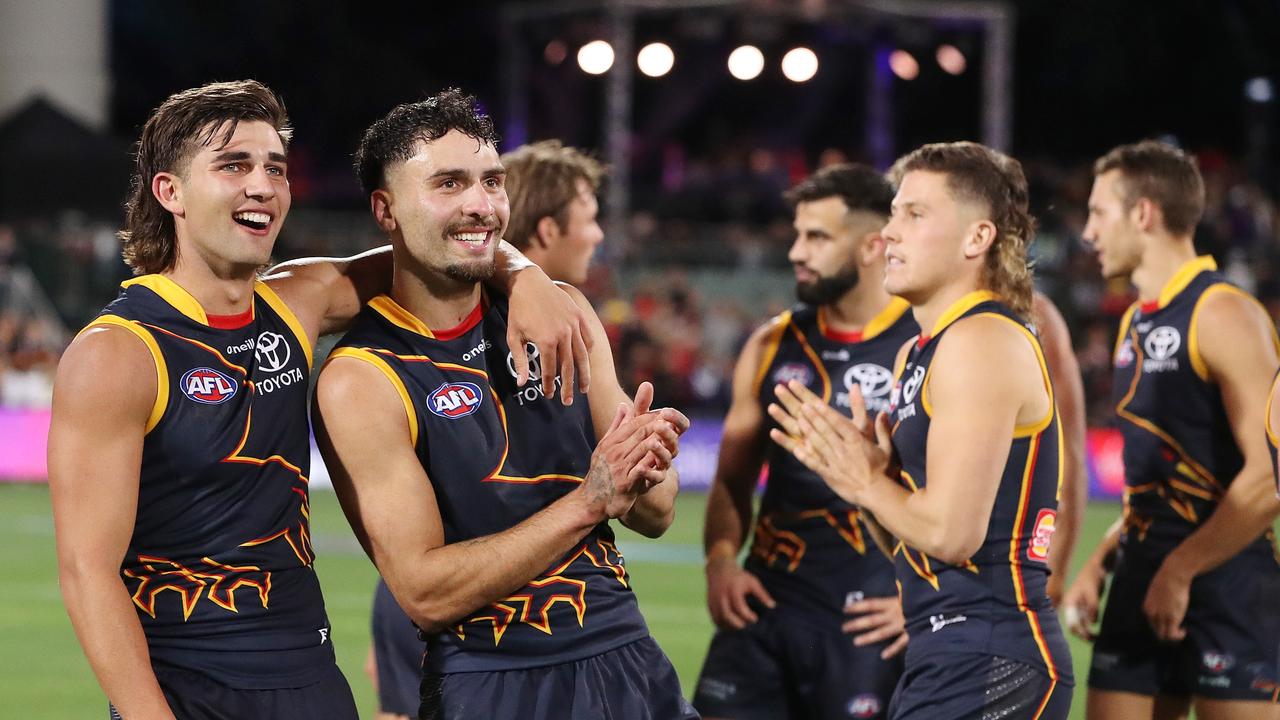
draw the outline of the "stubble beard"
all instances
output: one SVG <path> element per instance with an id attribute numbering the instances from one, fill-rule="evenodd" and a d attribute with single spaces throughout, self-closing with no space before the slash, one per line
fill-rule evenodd
<path id="1" fill-rule="evenodd" d="M 857 285 L 859 281 L 859 274 L 856 264 L 851 264 L 835 275 L 828 277 L 821 277 L 817 280 L 810 283 L 796 283 L 796 296 L 801 302 L 813 306 L 829 305 L 838 300 Z"/>

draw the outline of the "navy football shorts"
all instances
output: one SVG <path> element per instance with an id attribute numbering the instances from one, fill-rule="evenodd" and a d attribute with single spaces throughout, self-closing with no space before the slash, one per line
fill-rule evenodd
<path id="1" fill-rule="evenodd" d="M 737 720 L 784 720 L 788 718 L 884 719 L 892 692 L 902 672 L 902 656 L 886 661 L 879 657 L 887 643 L 861 647 L 854 646 L 852 636 L 840 632 L 838 627 L 828 632 L 788 618 L 776 611 L 763 612 L 759 621 L 741 630 L 718 630 L 712 639 L 693 700 L 695 708 L 707 717 Z"/>
<path id="2" fill-rule="evenodd" d="M 647 637 L 597 655 L 577 661 L 537 668 L 491 672 L 428 673 L 424 675 L 421 688 L 420 720 L 474 720 L 478 718 L 516 718 L 526 720 L 696 720 L 698 715 L 683 697 L 675 670 L 655 641 Z"/>
<path id="3" fill-rule="evenodd" d="M 1122 556 L 1112 578 L 1099 634 L 1095 642 L 1088 682 L 1090 688 L 1146 695 L 1197 696 L 1218 700 L 1250 700 L 1276 702 L 1280 692 L 1277 675 L 1280 647 L 1280 568 L 1274 559 L 1259 553 L 1241 554 L 1193 581 L 1185 624 L 1187 637 L 1176 645 L 1157 640 L 1141 607 L 1157 567 L 1154 563 L 1130 560 Z"/>
<path id="4" fill-rule="evenodd" d="M 201 674 L 156 663 L 153 670 L 171 709 L 178 720 L 244 720 L 250 718 L 271 718 L 275 720 L 358 720 L 358 713 L 349 685 L 337 666 L 333 665 L 320 680 L 302 687 L 267 690 L 229 688 Z M 119 720 L 120 716 L 113 706 L 109 709 L 111 720 Z"/>
<path id="5" fill-rule="evenodd" d="M 1052 680 L 1044 670 L 1016 660 L 985 654 L 951 653 L 934 653 L 907 667 L 892 701 L 889 716 L 893 720 L 1067 720 L 1072 698 L 1073 684 Z"/>
<path id="6" fill-rule="evenodd" d="M 427 644 L 420 639 L 417 628 L 396 601 L 383 580 L 379 579 L 375 592 L 371 623 L 371 629 L 377 672 L 379 707 L 381 712 L 414 717 L 419 709 L 419 690 L 422 674 L 422 662 Z"/>

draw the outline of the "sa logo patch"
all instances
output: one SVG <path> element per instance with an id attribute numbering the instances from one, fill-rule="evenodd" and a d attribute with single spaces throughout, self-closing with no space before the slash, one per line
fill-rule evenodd
<path id="1" fill-rule="evenodd" d="M 1036 519 L 1027 553 L 1029 559 L 1042 562 L 1047 562 L 1052 536 L 1056 529 L 1056 511 L 1046 508 L 1039 511 Z"/>
<path id="2" fill-rule="evenodd" d="M 185 396 L 199 403 L 206 404 L 220 404 L 234 397 L 238 389 L 238 384 L 226 374 L 208 367 L 201 367 L 185 372 L 180 381 L 180 387 Z"/>
<path id="3" fill-rule="evenodd" d="M 481 405 L 483 395 L 479 386 L 469 382 L 453 382 L 443 384 L 430 394 L 427 399 L 429 410 L 437 416 L 448 419 L 458 419 L 472 414 L 478 410 Z"/>

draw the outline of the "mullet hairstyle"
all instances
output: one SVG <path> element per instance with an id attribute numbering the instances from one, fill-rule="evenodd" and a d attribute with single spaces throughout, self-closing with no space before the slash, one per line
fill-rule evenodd
<path id="1" fill-rule="evenodd" d="M 598 191 L 605 169 L 599 161 L 587 154 L 553 139 L 525 145 L 502 156 L 501 161 L 507 172 L 506 187 L 511 206 L 510 220 L 506 233 L 508 241 L 521 250 L 527 249 L 537 231 L 537 224 L 545 217 L 551 217 L 562 231 L 567 228 L 569 203 L 578 196 L 577 183 L 579 179 L 586 181 L 593 193 Z"/>
<path id="2" fill-rule="evenodd" d="M 908 172 L 923 171 L 946 175 L 948 189 L 956 199 L 984 205 L 997 231 L 996 238 L 986 255 L 983 275 L 987 287 L 998 295 L 1018 314 L 1025 318 L 1031 317 L 1034 288 L 1032 269 L 1027 257 L 1029 245 L 1034 236 L 1036 223 L 1028 208 L 1028 186 L 1022 167 L 1018 161 L 1000 152 L 974 142 L 954 142 L 925 145 L 899 159 L 891 170 L 891 179 L 896 186 Z"/>
<path id="3" fill-rule="evenodd" d="M 173 215 L 161 205 L 150 188 L 157 173 L 166 172 L 185 178 L 193 155 L 202 147 L 222 148 L 229 143 L 241 121 L 260 121 L 271 124 L 287 150 L 293 132 L 283 102 L 271 89 L 254 80 L 212 83 L 179 92 L 167 98 L 146 121 L 136 148 L 135 165 L 128 198 L 125 204 L 125 227 L 116 234 L 122 242 L 122 257 L 136 275 L 166 272 L 174 267 L 178 253 Z"/>
<path id="4" fill-rule="evenodd" d="M 845 204 L 850 212 L 870 212 L 885 218 L 889 217 L 895 188 L 883 174 L 868 166 L 855 163 L 843 163 L 822 168 L 785 192 L 783 198 L 794 209 L 800 202 L 811 202 L 838 196 Z"/>
<path id="5" fill-rule="evenodd" d="M 1125 211 L 1130 211 L 1140 198 L 1148 198 L 1160 207 L 1166 228 L 1171 234 L 1181 236 L 1193 233 L 1204 211 L 1205 203 L 1205 191 L 1204 182 L 1195 159 L 1180 149 L 1169 144 L 1153 140 L 1116 147 L 1095 162 L 1093 170 L 1095 177 L 1113 170 L 1120 172 L 1120 187 Z"/>
<path id="6" fill-rule="evenodd" d="M 454 129 L 484 144 L 497 146 L 499 139 L 491 119 L 478 108 L 476 98 L 456 88 L 449 88 L 422 101 L 398 105 L 382 118 L 376 121 L 364 132 L 354 158 L 354 168 L 366 196 L 385 186 L 387 167 L 409 160 L 415 153 L 418 142 L 434 142 Z"/>

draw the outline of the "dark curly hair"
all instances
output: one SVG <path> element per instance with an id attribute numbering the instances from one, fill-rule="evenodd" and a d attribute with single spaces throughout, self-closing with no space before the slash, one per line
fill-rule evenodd
<path id="1" fill-rule="evenodd" d="M 1034 236 L 1036 223 L 1028 208 L 1028 185 L 1020 163 L 1009 156 L 980 144 L 971 142 L 926 144 L 898 160 L 889 174 L 896 186 L 909 171 L 933 172 L 945 175 L 950 192 L 958 199 L 985 205 L 998 232 L 985 260 L 985 280 L 989 289 L 996 293 L 1018 314 L 1030 319 L 1034 290 L 1032 270 L 1027 257 L 1029 245 Z"/>
<path id="2" fill-rule="evenodd" d="M 270 88 L 254 80 L 211 83 L 171 95 L 153 112 L 145 124 L 138 142 L 130 191 L 125 207 L 125 227 L 117 233 L 122 243 L 122 256 L 135 274 L 161 273 L 174 268 L 178 253 L 173 217 L 152 193 L 151 183 L 157 173 L 167 172 L 185 176 L 190 158 L 202 147 L 220 148 L 229 143 L 241 121 L 263 121 L 274 127 L 286 149 L 293 133 L 283 102 Z"/>
<path id="3" fill-rule="evenodd" d="M 393 164 L 406 161 L 414 155 L 417 143 L 437 140 L 452 130 L 457 130 L 479 142 L 496 146 L 499 140 L 492 119 L 479 110 L 474 96 L 464 94 L 458 88 L 449 88 L 422 101 L 398 105 L 385 116 L 375 122 L 364 132 L 354 159 L 354 168 L 366 195 L 384 186 L 386 169 Z"/>

